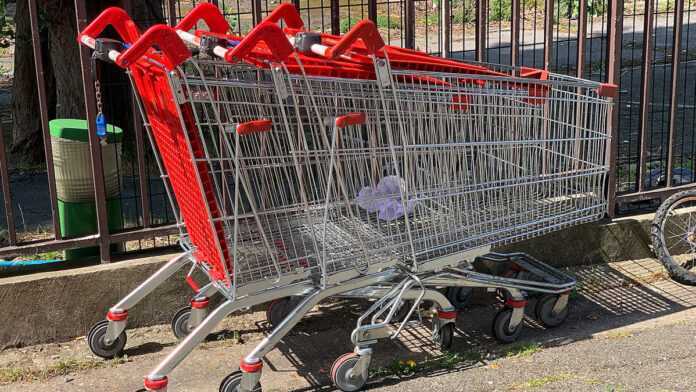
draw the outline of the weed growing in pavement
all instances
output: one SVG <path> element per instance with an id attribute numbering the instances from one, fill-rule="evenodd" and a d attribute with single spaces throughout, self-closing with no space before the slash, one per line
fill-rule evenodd
<path id="1" fill-rule="evenodd" d="M 540 388 L 552 383 L 567 380 L 573 377 L 570 373 L 562 373 L 560 374 L 552 375 L 535 378 L 529 380 L 523 383 L 514 385 L 512 389 L 522 389 L 524 390 Z"/>
<path id="2" fill-rule="evenodd" d="M 113 367 L 128 362 L 128 357 L 124 355 L 123 357 L 113 359 L 106 361 L 94 359 L 86 359 L 88 360 L 69 358 L 71 359 L 63 359 L 51 364 L 44 368 L 36 368 L 20 367 L 16 365 L 0 368 L 0 384 L 9 384 L 19 382 L 36 381 L 45 380 L 53 377 L 69 375 L 76 372 L 93 369 L 108 367 Z"/>
<path id="3" fill-rule="evenodd" d="M 506 347 L 503 353 L 505 357 L 517 357 L 517 358 L 530 356 L 542 350 L 542 345 L 538 343 L 534 342 L 519 342 Z"/>
<path id="4" fill-rule="evenodd" d="M 481 353 L 473 351 L 465 352 L 445 352 L 441 355 L 436 357 L 432 357 L 419 362 L 412 360 L 398 360 L 385 367 L 378 368 L 371 372 L 370 377 L 388 377 L 392 376 L 401 377 L 409 377 L 419 373 L 430 372 L 438 370 L 450 369 L 454 369 L 463 364 L 479 362 L 483 359 Z"/>

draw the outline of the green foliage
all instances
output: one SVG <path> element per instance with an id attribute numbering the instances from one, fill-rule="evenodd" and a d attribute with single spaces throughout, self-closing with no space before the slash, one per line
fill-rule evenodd
<path id="1" fill-rule="evenodd" d="M 15 37 L 15 33 L 13 24 L 6 15 L 6 0 L 0 0 L 0 48 L 7 48 L 11 46 L 13 42 Z"/>
<path id="2" fill-rule="evenodd" d="M 236 31 L 239 25 L 239 15 L 234 8 L 230 7 L 226 8 L 224 13 L 227 21 L 230 27 L 231 32 L 232 31 Z"/>
<path id="3" fill-rule="evenodd" d="M 510 21 L 512 17 L 512 0 L 491 0 L 489 3 L 489 21 Z M 579 15 L 579 2 L 576 0 L 558 0 L 555 5 L 554 16 L 556 20 L 560 18 L 576 19 Z M 600 16 L 606 13 L 606 6 L 604 2 L 600 0 L 587 0 L 587 11 L 588 17 Z M 521 6 L 523 10 L 530 10 L 536 8 L 542 10 L 544 9 L 544 0 L 521 0 Z"/>
<path id="4" fill-rule="evenodd" d="M 377 15 L 377 27 L 384 29 L 396 29 L 400 28 L 400 19 L 394 16 L 388 17 L 385 15 Z M 347 32 L 354 25 L 359 21 L 363 19 L 356 16 L 351 17 L 345 17 L 340 20 L 340 31 L 342 34 Z"/>

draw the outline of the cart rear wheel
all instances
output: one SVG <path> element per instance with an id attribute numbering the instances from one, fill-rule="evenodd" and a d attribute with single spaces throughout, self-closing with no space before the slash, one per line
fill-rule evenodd
<path id="1" fill-rule="evenodd" d="M 186 306 L 177 311 L 173 317 L 171 322 L 171 326 L 173 333 L 177 339 L 183 339 L 190 333 L 192 328 L 190 327 L 189 322 L 191 314 L 191 306 Z"/>
<path id="2" fill-rule="evenodd" d="M 221 383 L 219 388 L 219 392 L 238 392 L 240 389 L 243 374 L 240 370 L 233 372 L 223 379 Z M 261 384 L 257 384 L 253 391 L 254 392 L 262 392 Z"/>
<path id="3" fill-rule="evenodd" d="M 493 333 L 495 338 L 502 343 L 511 343 L 516 341 L 521 333 L 523 324 L 521 321 L 512 332 L 509 328 L 513 310 L 510 308 L 505 308 L 497 313 L 493 321 Z"/>
<path id="4" fill-rule="evenodd" d="M 287 316 L 299 303 L 303 297 L 286 297 L 284 298 L 276 299 L 270 303 L 266 311 L 266 319 L 270 326 L 274 328 L 278 326 Z"/>
<path id="5" fill-rule="evenodd" d="M 348 353 L 336 359 L 331 368 L 331 380 L 340 390 L 347 392 L 358 391 L 367 383 L 367 377 L 360 372 L 351 372 L 356 366 L 361 357 L 355 353 Z"/>
<path id="6" fill-rule="evenodd" d="M 672 279 L 680 283 L 688 285 L 696 285 L 696 226 L 696 212 L 693 207 L 696 207 L 696 189 L 677 193 L 666 199 L 656 212 L 651 228 L 651 237 L 655 253 L 660 261 L 664 265 Z"/>
<path id="7" fill-rule="evenodd" d="M 454 329 L 454 323 L 447 323 L 447 324 L 440 326 L 438 330 L 434 331 L 433 338 L 435 342 L 441 349 L 446 350 L 450 349 L 453 343 Z"/>
<path id="8" fill-rule="evenodd" d="M 473 292 L 473 288 L 469 287 L 449 287 L 446 291 L 446 296 L 452 305 L 458 310 L 460 310 L 467 306 L 471 299 Z"/>
<path id="9" fill-rule="evenodd" d="M 90 330 L 87 336 L 87 340 L 90 350 L 96 355 L 105 359 L 111 359 L 121 355 L 125 346 L 127 338 L 125 331 L 121 332 L 115 341 L 108 345 L 103 341 L 109 324 L 109 320 L 102 320 L 94 325 Z"/>
<path id="10" fill-rule="evenodd" d="M 554 312 L 554 307 L 559 297 L 555 295 L 545 295 L 540 298 L 535 306 L 535 313 L 537 320 L 541 322 L 545 327 L 552 328 L 559 326 L 566 320 L 569 314 L 569 308 L 567 305 L 558 313 Z"/>

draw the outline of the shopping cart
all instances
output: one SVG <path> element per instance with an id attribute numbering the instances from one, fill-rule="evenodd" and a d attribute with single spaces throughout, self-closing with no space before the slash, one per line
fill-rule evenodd
<path id="1" fill-rule="evenodd" d="M 113 48 L 105 51 L 113 62 L 128 68 L 183 217 L 192 246 L 188 254 L 209 275 L 213 287 L 227 299 L 200 323 L 145 380 L 148 390 L 166 389 L 167 376 L 224 316 L 236 310 L 290 295 L 303 297 L 297 306 L 241 364 L 241 371 L 225 378 L 220 390 L 256 390 L 263 356 L 320 300 L 334 295 L 379 298 L 360 319 L 352 337 L 357 351 L 336 361 L 331 376 L 343 390 L 358 390 L 366 381 L 374 341 L 398 335 L 421 301 L 428 299 L 440 305 L 434 336 L 444 345 L 451 341 L 454 313 L 448 300 L 433 288 L 452 286 L 497 287 L 509 291 L 506 307 L 497 315 L 494 329 L 504 340 L 518 335 L 527 291 L 555 294 L 544 304 L 550 325 L 562 317 L 573 280 L 541 263 L 525 257 L 501 258 L 527 271 L 535 271 L 540 279 L 498 277 L 474 271 L 464 262 L 488 254 L 491 245 L 521 240 L 600 217 L 605 211 L 604 188 L 607 143 L 606 112 L 610 101 L 601 96 L 608 86 L 549 74 L 546 80 L 531 81 L 517 77 L 512 69 L 504 76 L 390 69 L 388 54 L 376 55 L 383 45 L 374 26 L 365 21 L 334 46 L 347 51 L 362 39 L 373 66 L 372 79 L 327 77 L 301 71 L 303 62 L 278 26 L 263 23 L 231 48 L 220 41 L 208 49 L 211 54 L 229 60 L 248 60 L 256 66 L 192 58 L 172 28 L 154 26 L 122 53 Z M 97 341 L 108 347 L 124 333 L 117 320 L 111 320 Z M 400 305 L 407 299 L 415 300 L 396 330 L 390 326 Z M 259 66 L 252 52 L 262 46 L 270 51 L 271 61 Z M 80 38 L 87 46 L 96 46 L 92 38 Z M 341 57 L 341 50 L 330 50 L 330 57 Z"/>

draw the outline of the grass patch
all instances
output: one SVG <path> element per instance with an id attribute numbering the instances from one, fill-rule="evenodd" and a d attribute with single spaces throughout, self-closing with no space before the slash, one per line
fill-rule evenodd
<path id="1" fill-rule="evenodd" d="M 20 382 L 39 381 L 58 376 L 64 376 L 75 372 L 114 366 L 128 362 L 127 356 L 107 361 L 92 359 L 69 359 L 61 360 L 44 368 L 31 368 L 15 366 L 4 367 L 0 368 L 0 385 Z"/>
<path id="2" fill-rule="evenodd" d="M 454 352 L 445 352 L 443 355 L 418 362 L 414 360 L 403 360 L 395 361 L 385 367 L 381 367 L 376 369 L 370 373 L 370 377 L 388 377 L 392 376 L 403 377 L 408 377 L 418 373 L 426 372 L 445 369 L 454 369 L 464 363 L 470 363 L 482 361 L 482 354 L 472 351 L 458 353 Z"/>
<path id="3" fill-rule="evenodd" d="M 533 342 L 520 342 L 509 346 L 505 348 L 504 356 L 509 358 L 512 357 L 519 358 L 528 357 L 542 350 L 541 344 Z"/>
<path id="4" fill-rule="evenodd" d="M 521 384 L 517 384 L 513 387 L 516 389 L 535 389 L 543 387 L 549 384 L 570 379 L 572 375 L 568 373 L 561 373 L 561 374 L 545 376 L 531 379 Z"/>
<path id="5" fill-rule="evenodd" d="M 618 331 L 616 332 L 609 333 L 605 336 L 609 339 L 619 339 L 632 337 L 634 335 L 630 332 L 624 331 Z"/>

